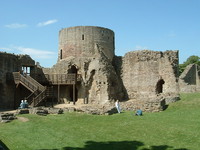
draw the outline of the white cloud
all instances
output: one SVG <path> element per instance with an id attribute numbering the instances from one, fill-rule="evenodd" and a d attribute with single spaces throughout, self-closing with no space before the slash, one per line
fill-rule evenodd
<path id="1" fill-rule="evenodd" d="M 50 20 L 43 22 L 38 23 L 37 26 L 40 27 L 46 26 L 57 22 L 59 21 L 55 19 L 54 20 Z"/>
<path id="2" fill-rule="evenodd" d="M 8 52 L 12 51 L 12 49 L 3 47 L 0 47 L 0 51 L 8 51 Z"/>
<path id="3" fill-rule="evenodd" d="M 136 45 L 134 49 L 135 50 L 146 50 L 149 49 L 145 46 Z"/>
<path id="4" fill-rule="evenodd" d="M 50 67 L 56 63 L 57 57 L 57 52 L 54 52 L 46 50 L 37 49 L 33 48 L 29 48 L 21 46 L 17 46 L 11 45 L 8 47 L 0 47 L 0 51 L 8 53 L 12 53 L 17 55 L 22 54 L 26 54 L 30 56 L 31 58 L 37 62 L 40 62 L 42 66 L 46 67 Z"/>
<path id="5" fill-rule="evenodd" d="M 28 26 L 29 25 L 25 24 L 14 23 L 12 24 L 5 25 L 5 27 L 13 29 L 22 28 L 24 28 Z"/>
<path id="6" fill-rule="evenodd" d="M 37 59 L 46 59 L 53 58 L 55 55 L 55 53 L 50 51 L 41 50 L 32 48 L 18 47 L 13 47 L 18 51 L 19 51 L 18 53 L 22 54 L 26 54 L 31 56 L 32 58 Z"/>

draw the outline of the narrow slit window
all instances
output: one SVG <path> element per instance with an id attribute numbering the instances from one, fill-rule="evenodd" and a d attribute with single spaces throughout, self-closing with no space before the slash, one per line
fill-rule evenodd
<path id="1" fill-rule="evenodd" d="M 84 40 L 84 34 L 82 34 L 82 40 Z"/>
<path id="2" fill-rule="evenodd" d="M 60 59 L 62 59 L 62 48 L 60 51 Z"/>

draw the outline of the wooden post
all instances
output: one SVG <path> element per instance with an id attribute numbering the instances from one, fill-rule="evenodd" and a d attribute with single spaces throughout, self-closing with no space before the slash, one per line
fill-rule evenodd
<path id="1" fill-rule="evenodd" d="M 58 104 L 60 101 L 60 84 L 58 84 Z"/>
<path id="2" fill-rule="evenodd" d="M 73 84 L 73 103 L 75 106 L 75 84 Z"/>

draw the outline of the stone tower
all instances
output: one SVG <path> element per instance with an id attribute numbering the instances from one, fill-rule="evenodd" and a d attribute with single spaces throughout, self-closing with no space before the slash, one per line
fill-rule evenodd
<path id="1" fill-rule="evenodd" d="M 66 58 L 71 56 L 76 57 L 94 57 L 98 52 L 95 51 L 96 47 L 101 47 L 102 52 L 108 59 L 112 60 L 114 55 L 114 33 L 112 30 L 105 28 L 93 26 L 79 26 L 75 27 L 65 28 L 59 31 L 59 42 L 58 61 L 59 61 Z"/>
<path id="2" fill-rule="evenodd" d="M 115 57 L 114 46 L 114 32 L 111 30 L 106 28 L 94 26 L 78 26 L 74 27 L 71 27 L 60 30 L 59 35 L 58 61 L 52 68 L 48 69 L 44 69 L 44 74 L 58 74 L 77 73 L 77 75 L 81 77 L 81 82 L 76 83 L 76 103 L 87 103 L 104 104 L 114 99 L 118 98 L 123 97 L 122 87 L 120 77 L 118 76 L 112 63 L 113 63 Z M 69 102 L 72 100 L 72 96 L 70 95 L 71 91 L 72 91 L 70 85 L 60 86 L 60 95 L 59 102 Z"/>

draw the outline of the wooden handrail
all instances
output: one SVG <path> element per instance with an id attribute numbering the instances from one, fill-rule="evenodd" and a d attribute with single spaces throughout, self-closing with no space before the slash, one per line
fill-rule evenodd
<path id="1" fill-rule="evenodd" d="M 22 75 L 18 72 L 13 72 L 14 79 L 16 84 L 22 83 L 20 84 L 22 84 L 26 87 L 33 92 L 37 90 L 42 91 L 46 88 L 43 86 L 31 77 L 27 75 L 25 76 Z"/>
<path id="2" fill-rule="evenodd" d="M 44 91 L 42 91 L 39 95 L 38 94 L 35 98 L 34 97 L 32 102 L 33 106 L 37 106 L 40 102 L 46 98 L 46 87 Z"/>
<path id="3" fill-rule="evenodd" d="M 37 89 L 41 91 L 42 91 L 46 88 L 43 86 L 34 79 L 28 75 L 26 75 L 26 79 L 27 79 L 36 86 L 37 86 Z"/>
<path id="4" fill-rule="evenodd" d="M 22 75 L 18 72 L 13 72 L 14 80 L 16 84 L 22 83 L 21 84 L 23 85 L 32 92 L 27 98 L 27 100 L 30 99 L 32 99 L 31 104 L 33 104 L 33 106 L 37 106 L 41 101 L 45 99 L 47 95 L 46 94 L 46 88 L 47 87 L 43 86 L 31 77 L 27 75 L 24 76 Z M 38 95 L 35 97 L 33 96 Z"/>
<path id="5" fill-rule="evenodd" d="M 80 81 L 81 75 L 73 74 L 44 74 L 38 75 L 40 74 L 36 75 L 36 79 L 40 82 L 42 83 L 45 82 L 49 82 L 51 84 L 76 84 L 77 80 L 77 77 Z"/>

